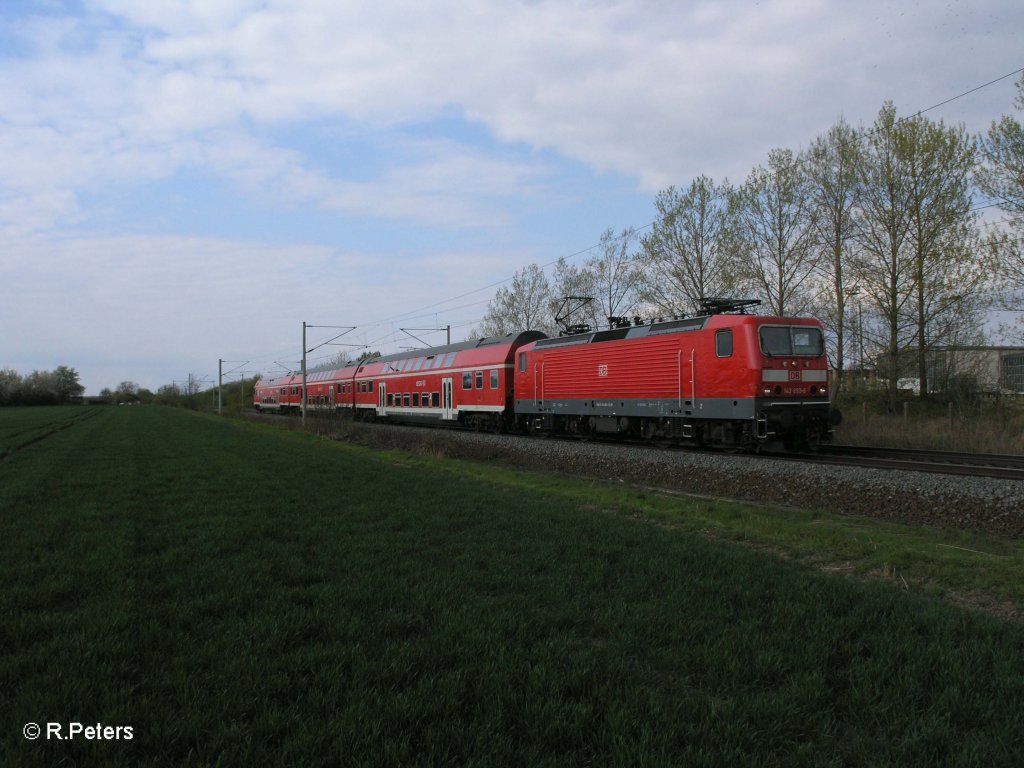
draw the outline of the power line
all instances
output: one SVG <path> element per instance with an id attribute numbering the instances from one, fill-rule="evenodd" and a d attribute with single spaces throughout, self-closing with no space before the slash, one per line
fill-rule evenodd
<path id="1" fill-rule="evenodd" d="M 426 313 L 454 302 L 503 285 L 515 279 L 517 272 L 512 275 L 472 290 L 458 294 L 428 305 L 363 324 L 359 329 L 369 329 L 400 321 L 411 321 L 422 317 Z M 964 91 L 928 107 L 920 109 L 909 115 L 897 119 L 896 123 L 906 122 L 1009 79 L 1024 73 L 1024 66 Z M 543 271 L 563 260 L 569 262 L 600 247 L 601 242 L 551 260 L 537 267 Z M 391 332 L 364 343 L 363 348 L 368 348 L 386 341 L 394 341 L 399 337 L 393 328 Z M 851 128 L 852 135 L 851 142 L 860 142 L 881 131 L 880 127 L 867 131 L 860 131 Z M 628 229 L 623 235 L 616 236 L 616 240 L 620 239 L 628 233 L 634 236 L 655 226 L 658 221 L 652 221 L 642 226 Z M 486 303 L 490 299 L 485 299 L 453 307 L 447 307 L 445 311 L 450 311 Z M 973 207 L 970 212 L 999 206 L 999 202 L 991 202 Z M 289 352 L 279 352 L 265 359 L 270 360 Z M 823 247 L 829 243 L 813 243 L 810 247 Z M 805 155 L 800 157 L 799 162 L 809 162 Z M 467 325 L 478 321 L 468 321 Z"/>

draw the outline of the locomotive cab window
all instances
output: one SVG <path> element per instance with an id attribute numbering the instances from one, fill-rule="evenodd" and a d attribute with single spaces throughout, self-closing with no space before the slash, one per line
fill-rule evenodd
<path id="1" fill-rule="evenodd" d="M 762 351 L 769 356 L 803 356 L 814 357 L 822 355 L 824 351 L 823 337 L 820 329 L 810 326 L 760 326 L 759 334 Z"/>
<path id="2" fill-rule="evenodd" d="M 526 353 L 519 353 L 519 372 L 525 373 L 527 369 L 527 358 Z"/>
<path id="3" fill-rule="evenodd" d="M 731 357 L 733 353 L 733 333 L 731 329 L 717 330 L 715 335 L 716 349 L 716 355 L 719 357 Z"/>

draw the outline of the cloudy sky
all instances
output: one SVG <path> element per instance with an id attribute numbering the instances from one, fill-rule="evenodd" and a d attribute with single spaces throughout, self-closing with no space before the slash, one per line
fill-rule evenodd
<path id="1" fill-rule="evenodd" d="M 496 285 L 529 263 L 547 264 L 562 256 L 583 259 L 605 229 L 650 224 L 656 191 L 704 175 L 738 182 L 776 146 L 800 150 L 842 116 L 855 125 L 870 123 L 886 99 L 903 115 L 935 105 L 1024 67 L 1024 4 L 1017 0 L 942 1 L 840 0 L 526 0 L 366 0 L 2 0 L 0 24 L 0 365 L 22 372 L 75 366 L 89 394 L 130 379 L 151 390 L 194 374 L 215 380 L 218 359 L 246 362 L 241 371 L 268 373 L 297 365 L 303 323 L 358 327 L 344 338 L 389 353 L 414 343 L 398 329 L 453 326 L 453 339 L 462 339 L 481 318 Z M 979 131 L 1013 107 L 1015 76 L 932 110 L 929 115 Z M 337 332 L 315 328 L 310 347 Z M 443 343 L 444 333 L 416 332 L 431 343 Z M 340 350 L 323 346 L 310 359 Z"/>

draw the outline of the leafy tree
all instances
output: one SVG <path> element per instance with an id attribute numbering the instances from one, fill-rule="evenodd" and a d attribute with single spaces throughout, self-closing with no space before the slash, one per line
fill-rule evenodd
<path id="1" fill-rule="evenodd" d="M 889 407 L 895 406 L 898 378 L 905 369 L 906 352 L 912 348 L 923 397 L 928 391 L 927 350 L 932 347 L 961 339 L 964 329 L 978 326 L 972 318 L 978 307 L 974 291 L 984 277 L 978 258 L 976 219 L 971 210 L 968 182 L 973 160 L 973 149 L 962 128 L 949 128 L 920 116 L 897 121 L 893 104 L 885 103 L 866 139 L 860 173 L 861 225 L 858 229 L 859 250 L 854 262 L 858 283 L 864 288 L 881 321 L 882 374 L 888 381 Z"/>
<path id="2" fill-rule="evenodd" d="M 57 378 L 53 372 L 35 370 L 23 379 L 21 400 L 26 405 L 54 405 L 59 403 L 58 386 Z"/>
<path id="3" fill-rule="evenodd" d="M 979 169 L 976 176 L 977 184 L 985 194 L 997 201 L 1001 209 L 1012 214 L 1018 227 L 1023 224 L 1024 210 L 1024 126 L 1012 115 L 1006 115 L 994 122 L 987 134 L 981 140 L 981 149 L 986 161 Z M 1018 94 L 1015 100 L 1017 110 L 1024 110 L 1024 75 L 1017 84 Z"/>
<path id="4" fill-rule="evenodd" d="M 60 403 L 68 403 L 81 397 L 84 393 L 84 387 L 79 382 L 79 375 L 75 369 L 61 365 L 53 372 L 57 390 L 57 396 Z"/>
<path id="5" fill-rule="evenodd" d="M 728 248 L 731 226 L 729 211 L 729 198 L 732 190 L 727 181 L 719 185 L 706 176 L 699 176 L 685 192 L 671 186 L 658 194 L 655 203 L 657 217 L 650 233 L 641 238 L 642 273 L 637 291 L 641 300 L 668 314 L 681 314 L 687 310 L 699 308 L 704 299 L 729 293 L 733 284 Z"/>
<path id="6" fill-rule="evenodd" d="M 891 103 L 885 103 L 864 143 L 859 174 L 862 220 L 858 232 L 858 250 L 853 262 L 858 283 L 878 314 L 881 326 L 877 344 L 885 353 L 878 361 L 881 372 L 888 382 L 889 407 L 895 407 L 900 363 L 904 348 L 912 339 L 912 324 L 908 326 L 906 308 L 913 295 L 913 263 L 907 246 L 910 235 L 911 218 L 908 203 L 908 175 L 900 145 L 895 108 Z"/>
<path id="7" fill-rule="evenodd" d="M 769 153 L 767 167 L 756 167 L 733 198 L 735 222 L 734 252 L 737 275 L 742 282 L 765 297 L 768 310 L 774 315 L 795 315 L 806 311 L 812 300 L 810 284 L 821 254 L 815 246 L 815 212 L 812 186 L 803 165 L 790 150 L 776 149 Z"/>
<path id="8" fill-rule="evenodd" d="M 23 381 L 21 375 L 16 371 L 10 368 L 4 368 L 0 370 L 0 405 L 15 405 L 20 403 L 23 386 Z"/>
<path id="9" fill-rule="evenodd" d="M 974 144 L 962 127 L 948 127 L 919 116 L 899 122 L 898 131 L 908 179 L 909 244 L 912 256 L 913 301 L 919 385 L 922 398 L 929 393 L 927 353 L 932 346 L 950 341 L 964 325 L 977 328 L 977 300 L 972 298 L 985 277 L 978 260 L 977 214 L 972 211 L 969 183 L 975 160 Z"/>
<path id="10" fill-rule="evenodd" d="M 1024 127 L 1013 115 L 1007 115 L 994 122 L 987 134 L 980 139 L 980 150 L 984 161 L 977 170 L 976 183 L 983 192 L 997 202 L 999 209 L 1010 215 L 1008 231 L 991 233 L 988 241 L 994 272 L 1008 282 L 1008 287 L 1017 290 L 1024 288 Z M 1024 110 L 1024 75 L 1017 84 L 1018 94 L 1014 103 L 1018 110 Z"/>
<path id="11" fill-rule="evenodd" d="M 831 360 L 841 379 L 845 364 L 847 306 L 851 297 L 860 293 L 858 288 L 847 283 L 847 267 L 858 217 L 857 203 L 859 151 L 857 132 L 842 119 L 824 135 L 816 139 L 803 157 L 808 177 L 815 214 L 812 219 L 816 247 L 819 251 L 818 267 L 824 279 L 823 300 L 819 313 L 835 337 L 835 349 Z"/>

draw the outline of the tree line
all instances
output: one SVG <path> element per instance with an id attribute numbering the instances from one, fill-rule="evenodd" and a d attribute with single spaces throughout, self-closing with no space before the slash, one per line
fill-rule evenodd
<path id="1" fill-rule="evenodd" d="M 863 367 L 866 358 L 888 383 L 890 400 L 895 400 L 898 376 L 917 376 L 922 394 L 929 392 L 927 353 L 939 347 L 982 343 L 985 313 L 998 298 L 1024 287 L 1024 129 L 1015 116 L 1005 115 L 980 136 L 919 114 L 899 120 L 894 104 L 886 102 L 871 125 L 855 128 L 842 119 L 800 152 L 777 148 L 738 185 L 700 175 L 686 187 L 669 187 L 655 196 L 656 219 L 644 232 L 605 230 L 592 256 L 577 266 L 561 258 L 549 278 L 536 263 L 525 267 L 492 297 L 476 335 L 501 335 L 528 327 L 557 334 L 555 318 L 563 296 L 593 297 L 576 319 L 597 328 L 629 317 L 649 319 L 694 313 L 707 298 L 722 296 L 759 298 L 766 315 L 816 315 L 828 328 L 830 359 L 840 378 L 847 367 Z M 1024 111 L 1024 77 L 1020 78 L 1014 107 Z M 985 224 L 981 211 L 996 210 L 1003 219 Z"/>
<path id="2" fill-rule="evenodd" d="M 75 369 L 62 365 L 51 371 L 34 371 L 30 374 L 23 376 L 11 368 L 0 369 L 0 406 L 21 405 L 58 405 L 80 401 L 85 389 L 79 382 L 79 375 Z"/>

